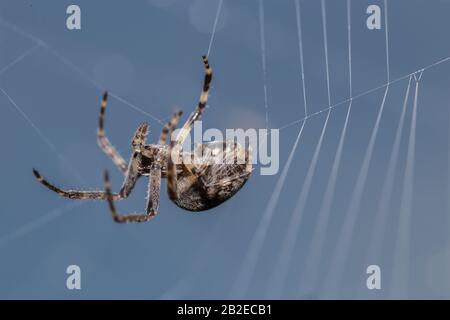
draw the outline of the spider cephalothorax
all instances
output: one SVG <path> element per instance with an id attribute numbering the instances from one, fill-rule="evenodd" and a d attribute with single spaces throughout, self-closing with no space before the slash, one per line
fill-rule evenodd
<path id="1" fill-rule="evenodd" d="M 175 130 L 182 113 L 176 112 L 162 130 L 158 144 L 146 144 L 146 137 L 150 126 L 146 123 L 141 124 L 136 131 L 132 141 L 132 154 L 128 164 L 111 144 L 105 135 L 104 128 L 104 117 L 107 101 L 107 93 L 104 94 L 100 110 L 99 125 L 97 133 L 97 141 L 102 150 L 108 155 L 125 176 L 121 189 L 118 193 L 112 193 L 108 174 L 105 170 L 105 191 L 65 191 L 49 183 L 33 168 L 33 173 L 40 182 L 49 189 L 64 197 L 72 199 L 103 199 L 108 201 L 114 221 L 121 223 L 130 222 L 144 222 L 150 220 L 158 213 L 161 178 L 167 178 L 167 188 L 169 197 L 177 206 L 190 211 L 203 211 L 214 207 L 224 202 L 236 193 L 245 183 L 252 173 L 251 147 L 245 148 L 233 141 L 219 142 L 212 142 L 197 146 L 193 153 L 181 153 L 181 146 L 190 132 L 195 121 L 200 119 L 207 102 L 212 73 L 207 57 L 204 56 L 205 77 L 202 91 L 198 105 L 179 132 L 176 139 L 170 139 L 170 144 L 166 145 L 167 136 Z M 147 176 L 149 180 L 146 209 L 145 213 L 138 213 L 123 215 L 117 213 L 113 202 L 128 197 L 134 187 L 137 179 L 142 176 Z M 184 161 L 183 159 L 192 159 L 198 154 L 203 155 L 195 161 Z M 175 162 L 173 158 L 182 160 Z M 241 158 L 243 161 L 234 161 Z M 174 152 L 178 157 L 173 157 Z"/>

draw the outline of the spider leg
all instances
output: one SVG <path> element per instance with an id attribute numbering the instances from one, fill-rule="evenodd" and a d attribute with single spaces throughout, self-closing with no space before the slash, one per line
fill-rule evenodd
<path id="1" fill-rule="evenodd" d="M 181 164 L 180 157 L 180 151 L 181 145 L 177 139 L 176 143 L 172 137 L 172 136 L 178 122 L 179 118 L 176 118 L 170 127 L 171 137 L 169 145 L 168 155 L 167 176 L 167 188 L 169 197 L 172 201 L 178 199 L 177 176 L 177 171 L 176 164 Z M 174 155 L 176 155 L 178 160 L 174 164 L 173 157 Z"/>
<path id="2" fill-rule="evenodd" d="M 52 191 L 63 197 L 71 199 L 84 200 L 103 200 L 107 199 L 107 194 L 103 191 L 88 191 L 66 190 L 61 189 L 55 186 L 44 179 L 36 169 L 33 169 L 33 173 L 39 182 Z M 120 200 L 129 196 L 136 182 L 139 177 L 138 160 L 138 153 L 134 152 L 131 159 L 126 172 L 124 181 L 121 188 L 120 192 L 117 194 L 111 194 L 113 200 Z"/>
<path id="3" fill-rule="evenodd" d="M 147 204 L 147 211 L 149 215 L 153 217 L 158 213 L 160 197 L 161 179 L 161 166 L 158 164 L 153 166 L 150 173 L 150 177 L 148 189 Z"/>
<path id="4" fill-rule="evenodd" d="M 212 70 L 209 64 L 207 56 L 203 56 L 203 62 L 205 70 L 204 84 L 203 85 L 202 92 L 200 96 L 199 102 L 195 110 L 190 116 L 180 131 L 177 137 L 177 143 L 182 145 L 184 141 L 192 128 L 195 121 L 199 120 L 205 107 L 207 103 L 210 85 L 212 78 Z"/>
<path id="5" fill-rule="evenodd" d="M 158 143 L 160 145 L 164 145 L 166 142 L 167 136 L 169 132 L 171 127 L 173 127 L 175 122 L 179 123 L 178 122 L 180 117 L 181 117 L 182 113 L 182 111 L 177 111 L 179 112 L 175 112 L 170 119 L 165 125 L 162 130 Z"/>
<path id="6" fill-rule="evenodd" d="M 112 145 L 109 140 L 105 135 L 104 126 L 104 116 L 107 104 L 107 100 L 108 94 L 105 92 L 102 99 L 100 112 L 99 119 L 99 126 L 97 132 L 97 142 L 99 146 L 103 151 L 113 162 L 119 169 L 119 170 L 125 174 L 127 170 L 127 164 L 123 157 L 119 153 Z"/>
<path id="7" fill-rule="evenodd" d="M 135 152 L 140 152 L 142 147 L 145 145 L 148 132 L 149 128 L 149 124 L 144 122 L 139 125 L 133 137 L 132 142 L 132 147 Z"/>
<path id="8" fill-rule="evenodd" d="M 149 181 L 148 190 L 146 209 L 146 214 L 136 213 L 124 215 L 119 214 L 116 209 L 114 203 L 114 196 L 111 192 L 111 186 L 108 173 L 109 172 L 105 171 L 104 182 L 105 180 L 105 191 L 107 195 L 107 199 L 110 210 L 114 221 L 118 223 L 139 222 L 145 222 L 150 220 L 155 217 L 158 212 L 159 204 L 159 200 L 161 180 L 161 169 L 160 165 L 154 165 L 151 170 Z"/>
<path id="9" fill-rule="evenodd" d="M 163 128 L 160 136 L 158 144 L 161 145 L 165 145 L 168 134 L 171 129 L 172 128 L 177 124 L 182 114 L 182 110 L 178 112 L 174 113 L 171 118 L 168 122 Z M 186 163 L 182 163 L 182 168 L 186 171 L 191 174 L 193 174 L 194 165 Z"/>
<path id="10" fill-rule="evenodd" d="M 125 176 L 125 178 L 121 187 L 119 194 L 122 198 L 126 197 L 130 194 L 136 183 L 136 182 L 140 175 L 139 170 L 140 156 L 141 148 L 144 146 L 149 126 L 147 123 L 142 123 L 137 129 L 132 140 L 132 146 L 134 150 L 129 163 Z"/>
<path id="11" fill-rule="evenodd" d="M 105 193 L 102 191 L 87 191 L 65 190 L 61 189 L 55 186 L 44 179 L 36 169 L 33 169 L 33 173 L 38 181 L 46 187 L 52 191 L 63 197 L 71 199 L 86 200 L 93 200 L 106 199 Z M 112 194 L 113 198 L 120 201 L 121 197 L 119 194 Z"/>

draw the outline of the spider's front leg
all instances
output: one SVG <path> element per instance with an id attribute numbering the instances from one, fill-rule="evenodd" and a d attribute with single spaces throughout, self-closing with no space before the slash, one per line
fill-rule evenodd
<path id="1" fill-rule="evenodd" d="M 174 142 L 173 133 L 178 123 L 181 113 L 174 115 L 169 123 L 168 128 L 170 131 L 169 147 L 168 151 L 167 178 L 167 189 L 169 197 L 172 201 L 178 199 L 177 174 L 176 168 L 176 164 L 180 164 L 180 153 L 181 145 L 178 141 Z M 174 164 L 173 156 L 177 156 L 177 160 Z"/>
<path id="2" fill-rule="evenodd" d="M 104 127 L 104 119 L 107 103 L 108 93 L 105 91 L 102 99 L 99 117 L 99 124 L 97 132 L 97 142 L 99 146 L 103 151 L 113 162 L 119 169 L 122 173 L 126 174 L 127 170 L 127 163 L 117 150 L 113 147 L 108 138 L 106 137 Z"/>
<path id="3" fill-rule="evenodd" d="M 119 223 L 140 222 L 145 222 L 155 217 L 158 212 L 161 181 L 161 166 L 158 164 L 154 164 L 151 169 L 150 174 L 148 189 L 146 208 L 146 213 L 137 213 L 122 215 L 118 213 L 115 207 L 114 202 L 114 196 L 111 192 L 111 186 L 108 173 L 106 170 L 104 178 L 105 182 L 105 191 L 107 195 L 107 199 L 112 216 L 115 222 Z"/>
<path id="4" fill-rule="evenodd" d="M 168 195 L 171 200 L 177 200 L 179 195 L 178 194 L 177 177 L 176 164 L 180 163 L 178 160 L 175 164 L 171 155 L 176 155 L 179 161 L 180 148 L 189 134 L 193 126 L 195 121 L 199 120 L 207 104 L 210 86 L 212 79 L 212 71 L 207 56 L 202 56 L 205 73 L 203 86 L 197 107 L 180 130 L 175 142 L 171 138 L 170 144 L 167 171 L 167 179 Z M 183 166 L 189 173 L 193 174 L 192 170 L 189 166 L 185 165 Z M 178 119 L 177 120 L 172 127 L 172 133 L 176 126 Z"/>
<path id="5" fill-rule="evenodd" d="M 183 144 L 186 138 L 189 134 L 192 128 L 195 121 L 199 120 L 205 107 L 207 103 L 211 80 L 212 82 L 212 70 L 209 64 L 207 56 L 203 56 L 203 61 L 205 73 L 203 86 L 199 101 L 197 106 L 194 112 L 190 116 L 180 131 L 177 137 L 177 144 Z"/>
<path id="6" fill-rule="evenodd" d="M 179 119 L 182 115 L 183 112 L 182 111 L 178 111 L 173 114 L 169 120 L 164 126 L 161 133 L 158 143 L 160 145 L 165 145 L 167 137 L 171 129 L 172 128 L 178 123 Z"/>

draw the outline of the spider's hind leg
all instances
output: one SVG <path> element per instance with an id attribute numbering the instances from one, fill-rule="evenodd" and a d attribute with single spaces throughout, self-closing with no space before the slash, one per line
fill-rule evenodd
<path id="1" fill-rule="evenodd" d="M 64 190 L 57 187 L 45 180 L 36 169 L 33 169 L 33 173 L 39 182 L 50 190 L 57 193 L 59 195 L 66 198 L 82 200 L 96 200 L 107 199 L 107 194 L 103 191 L 88 191 Z M 134 152 L 132 156 L 129 164 L 126 171 L 124 180 L 121 188 L 119 194 L 111 194 L 113 200 L 120 200 L 129 196 L 134 187 L 137 180 L 140 176 L 139 169 L 139 160 L 138 153 Z"/>
<path id="2" fill-rule="evenodd" d="M 102 191 L 86 191 L 64 190 L 59 188 L 50 183 L 41 176 L 39 172 L 35 169 L 33 169 L 33 173 L 37 180 L 43 185 L 52 191 L 63 197 L 71 199 L 82 200 L 97 200 L 106 199 L 106 194 Z M 113 199 L 119 200 L 123 197 L 119 194 L 112 194 Z"/>
<path id="3" fill-rule="evenodd" d="M 146 213 L 137 213 L 122 215 L 117 212 L 114 202 L 116 200 L 111 191 L 111 185 L 108 172 L 105 170 L 104 181 L 106 198 L 114 221 L 118 223 L 139 222 L 145 222 L 153 218 L 158 213 L 161 178 L 161 165 L 158 163 L 153 163 L 150 172 L 146 208 Z M 146 142 L 146 137 L 148 132 L 149 126 L 147 123 L 142 123 L 136 131 L 132 140 L 132 147 L 134 151 L 128 167 L 127 176 L 121 188 L 121 193 L 129 194 L 134 187 L 138 177 L 140 176 L 139 168 L 140 154 Z"/>
<path id="4" fill-rule="evenodd" d="M 111 186 L 108 173 L 109 172 L 105 171 L 104 179 L 105 185 L 105 192 L 107 196 L 107 200 L 113 218 L 115 222 L 119 223 L 138 222 L 144 222 L 148 221 L 156 216 L 158 212 L 159 204 L 159 200 L 161 180 L 161 169 L 159 165 L 154 165 L 151 170 L 149 182 L 147 200 L 146 209 L 146 213 L 136 213 L 124 215 L 119 214 L 116 209 L 114 203 L 114 196 L 111 192 Z"/>

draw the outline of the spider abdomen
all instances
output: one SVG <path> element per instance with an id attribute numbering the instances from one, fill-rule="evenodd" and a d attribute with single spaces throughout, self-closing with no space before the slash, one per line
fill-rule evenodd
<path id="1" fill-rule="evenodd" d="M 249 149 L 245 149 L 239 144 L 232 141 L 222 142 L 221 141 L 204 144 L 197 147 L 193 154 L 202 154 L 201 158 L 197 161 L 193 167 L 194 174 L 179 175 L 177 185 L 179 192 L 179 198 L 173 201 L 177 206 L 190 211 L 202 211 L 214 208 L 230 198 L 241 189 L 250 176 L 252 171 L 251 153 Z"/>
<path id="2" fill-rule="evenodd" d="M 237 178 L 232 181 L 224 181 L 217 184 L 208 186 L 204 182 L 198 181 L 193 183 L 190 187 L 180 194 L 178 199 L 174 200 L 174 203 L 181 208 L 191 211 L 202 211 L 214 208 L 230 198 L 239 191 L 248 179 L 251 173 L 246 174 L 244 173 L 238 178 Z M 178 183 L 179 187 L 181 185 L 190 183 L 191 178 L 181 178 Z M 230 167 L 234 165 L 226 165 Z M 186 179 L 186 181 L 182 180 Z"/>

